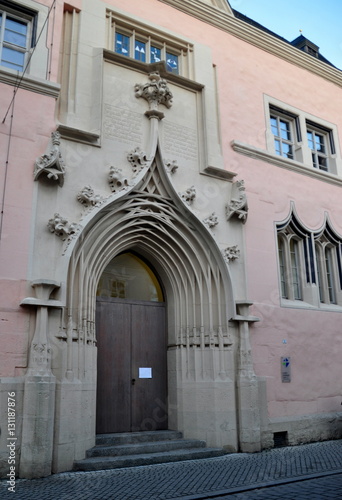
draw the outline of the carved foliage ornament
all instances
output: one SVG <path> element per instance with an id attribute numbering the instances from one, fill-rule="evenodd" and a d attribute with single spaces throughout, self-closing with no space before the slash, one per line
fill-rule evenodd
<path id="1" fill-rule="evenodd" d="M 196 196 L 196 191 L 194 186 L 192 186 L 185 191 L 186 192 L 180 193 L 180 195 L 181 199 L 190 206 L 193 202 Z"/>
<path id="2" fill-rule="evenodd" d="M 137 98 L 142 97 L 148 101 L 150 110 L 158 110 L 159 105 L 162 104 L 168 108 L 170 108 L 172 104 L 172 100 L 173 96 L 167 85 L 167 81 L 160 77 L 159 72 L 155 71 L 155 72 L 150 73 L 148 77 L 150 81 L 144 84 L 135 84 L 135 95 Z"/>
<path id="3" fill-rule="evenodd" d="M 63 217 L 58 213 L 55 213 L 53 218 L 48 221 L 48 227 L 50 231 L 62 239 L 63 241 L 67 239 L 70 235 L 74 234 L 78 231 L 79 227 L 76 223 L 69 223 L 67 219 Z"/>
<path id="4" fill-rule="evenodd" d="M 248 208 L 247 197 L 245 191 L 244 180 L 239 180 L 241 181 L 234 182 L 232 186 L 232 190 L 231 199 L 230 203 L 226 205 L 226 212 L 227 220 L 230 220 L 234 216 L 235 216 L 244 223 L 246 222 L 248 213 Z"/>
<path id="5" fill-rule="evenodd" d="M 116 168 L 118 167 L 110 166 L 110 171 L 108 175 L 108 181 L 112 192 L 116 192 L 126 188 L 130 185 L 129 184 L 128 180 L 122 173 L 122 169 Z"/>
<path id="6" fill-rule="evenodd" d="M 99 195 L 95 193 L 93 188 L 89 185 L 87 185 L 79 192 L 77 196 L 77 200 L 86 207 L 99 206 L 103 203 L 104 199 Z"/>
<path id="7" fill-rule="evenodd" d="M 239 258 L 240 254 L 240 250 L 239 250 L 237 245 L 229 247 L 225 248 L 227 249 L 222 250 L 222 253 L 225 261 L 228 263 L 235 260 Z"/>
<path id="8" fill-rule="evenodd" d="M 147 157 L 145 152 L 143 151 L 138 147 L 136 147 L 133 151 L 128 154 L 127 157 L 128 161 L 131 163 L 133 170 L 134 174 L 136 175 L 145 167 L 149 165 L 149 161 Z"/>
<path id="9" fill-rule="evenodd" d="M 214 227 L 219 223 L 218 218 L 214 211 L 212 214 L 203 220 L 204 224 L 205 224 L 210 228 Z"/>
<path id="10" fill-rule="evenodd" d="M 175 173 L 178 168 L 177 161 L 175 160 L 169 161 L 171 160 L 166 160 L 164 163 L 165 168 L 168 173 L 173 174 Z"/>
<path id="11" fill-rule="evenodd" d="M 64 183 L 65 169 L 64 162 L 59 148 L 60 144 L 60 133 L 56 131 L 51 134 L 52 140 L 52 148 L 50 153 L 42 155 L 37 159 L 35 163 L 34 174 L 34 180 L 38 180 L 42 175 L 56 182 L 61 188 Z"/>

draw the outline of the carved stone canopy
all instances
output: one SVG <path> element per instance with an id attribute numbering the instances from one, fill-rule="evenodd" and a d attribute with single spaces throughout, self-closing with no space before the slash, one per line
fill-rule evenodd
<path id="1" fill-rule="evenodd" d="M 248 209 L 247 197 L 245 191 L 244 181 L 241 180 L 233 183 L 232 188 L 231 201 L 227 204 L 226 208 L 226 212 L 227 220 L 229 220 L 234 216 L 241 220 L 243 224 L 247 221 Z"/>
<path id="2" fill-rule="evenodd" d="M 35 163 L 34 174 L 34 180 L 38 180 L 41 176 L 45 176 L 50 179 L 56 182 L 61 188 L 64 184 L 65 168 L 64 162 L 59 148 L 60 144 L 60 133 L 56 131 L 51 134 L 52 140 L 52 148 L 50 153 L 42 155 L 37 159 Z"/>

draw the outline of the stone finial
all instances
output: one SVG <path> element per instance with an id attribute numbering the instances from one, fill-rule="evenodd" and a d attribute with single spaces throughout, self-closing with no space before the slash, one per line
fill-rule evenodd
<path id="1" fill-rule="evenodd" d="M 228 263 L 237 259 L 240 257 L 240 250 L 239 250 L 237 245 L 229 247 L 225 248 L 227 249 L 222 250 L 222 253 L 225 261 Z"/>
<path id="2" fill-rule="evenodd" d="M 180 193 L 180 196 L 183 201 L 189 205 L 191 205 L 193 202 L 196 196 L 196 191 L 194 186 L 192 186 L 182 193 Z"/>
<path id="3" fill-rule="evenodd" d="M 63 217 L 58 213 L 55 213 L 53 218 L 48 221 L 48 227 L 50 231 L 62 239 L 63 241 L 67 239 L 70 235 L 75 234 L 78 230 L 79 226 L 75 223 L 69 223 L 67 219 Z"/>
<path id="4" fill-rule="evenodd" d="M 100 195 L 96 195 L 93 188 L 89 185 L 87 185 L 78 193 L 77 197 L 77 201 L 78 201 L 82 204 L 87 207 L 96 206 L 100 206 L 101 204 L 104 200 Z"/>
<path id="5" fill-rule="evenodd" d="M 170 108 L 172 104 L 172 100 L 173 96 L 167 85 L 167 81 L 161 78 L 158 71 L 153 71 L 155 72 L 150 73 L 148 77 L 150 81 L 144 84 L 135 84 L 135 95 L 137 98 L 142 97 L 148 101 L 150 110 L 158 110 L 159 105 L 162 104 L 168 108 Z"/>
<path id="6" fill-rule="evenodd" d="M 233 183 L 232 188 L 231 201 L 227 204 L 226 208 L 226 212 L 227 220 L 229 220 L 234 216 L 241 220 L 243 224 L 247 221 L 248 209 L 247 197 L 245 191 L 244 181 L 240 180 Z"/>
<path id="7" fill-rule="evenodd" d="M 65 168 L 64 162 L 59 148 L 60 144 L 60 133 L 56 131 L 51 134 L 52 140 L 52 148 L 50 153 L 42 155 L 37 159 L 35 163 L 34 174 L 34 181 L 38 180 L 42 175 L 56 182 L 61 188 L 64 184 Z"/>
<path id="8" fill-rule="evenodd" d="M 108 181 L 112 192 L 116 192 L 126 188 L 130 185 L 127 178 L 123 176 L 122 171 L 123 170 L 116 167 L 112 166 L 111 165 L 110 170 L 110 171 L 108 175 Z"/>
<path id="9" fill-rule="evenodd" d="M 218 218 L 214 211 L 212 214 L 203 220 L 203 223 L 207 225 L 210 228 L 214 227 L 219 223 Z"/>

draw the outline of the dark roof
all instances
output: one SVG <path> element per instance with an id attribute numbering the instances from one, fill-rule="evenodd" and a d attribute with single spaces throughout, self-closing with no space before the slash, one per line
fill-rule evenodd
<path id="1" fill-rule="evenodd" d="M 335 67 L 332 63 L 325 58 L 319 51 L 319 47 L 309 40 L 302 35 L 301 35 L 292 41 L 291 42 L 268 29 L 259 23 L 239 12 L 234 9 L 232 9 L 234 16 L 238 19 L 268 34 L 307 53 L 312 56 L 325 63 L 333 67 Z"/>

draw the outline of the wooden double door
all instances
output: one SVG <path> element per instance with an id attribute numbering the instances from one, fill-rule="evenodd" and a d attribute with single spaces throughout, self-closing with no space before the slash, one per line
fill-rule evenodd
<path id="1" fill-rule="evenodd" d="M 97 365 L 97 404 L 96 433 L 108 433 L 167 429 L 167 352 L 165 318 L 165 304 L 160 302 L 135 301 L 123 299 L 97 297 L 96 322 L 98 354 Z"/>

